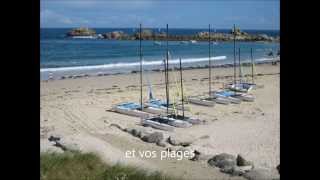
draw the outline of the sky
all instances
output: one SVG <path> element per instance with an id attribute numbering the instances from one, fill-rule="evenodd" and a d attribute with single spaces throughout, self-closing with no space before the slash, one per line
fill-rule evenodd
<path id="1" fill-rule="evenodd" d="M 40 24 L 41 28 L 78 27 L 103 28 L 109 28 L 113 27 L 117 28 L 134 27 L 138 27 L 141 22 L 144 27 L 155 27 L 153 28 L 165 27 L 168 23 L 170 28 L 207 28 L 208 24 L 217 29 L 228 29 L 232 28 L 234 24 L 242 29 L 269 29 L 280 30 L 280 0 L 199 0 L 197 1 L 187 0 L 105 0 L 40 0 Z"/>

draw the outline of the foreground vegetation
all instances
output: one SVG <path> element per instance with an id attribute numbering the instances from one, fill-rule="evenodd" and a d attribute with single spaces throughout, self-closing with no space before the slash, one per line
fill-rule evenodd
<path id="1" fill-rule="evenodd" d="M 104 163 L 99 157 L 91 153 L 69 152 L 63 153 L 44 153 L 40 154 L 40 179 L 43 180 L 175 180 L 178 178 L 169 177 L 159 172 L 154 172 L 150 173 L 146 172 L 141 169 L 134 167 L 117 164 L 118 165 L 109 165 Z"/>

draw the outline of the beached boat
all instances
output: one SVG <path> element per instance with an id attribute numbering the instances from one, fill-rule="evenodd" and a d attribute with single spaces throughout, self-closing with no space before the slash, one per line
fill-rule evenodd
<path id="1" fill-rule="evenodd" d="M 140 104 L 139 104 L 132 102 L 127 102 L 116 105 L 112 107 L 112 110 L 116 112 L 128 115 L 133 116 L 144 118 L 147 118 L 151 116 L 151 114 L 163 115 L 166 111 L 165 110 L 158 107 L 147 106 L 143 105 L 142 100 L 142 69 L 143 60 L 142 56 L 141 39 L 140 40 Z M 140 26 L 140 37 L 141 35 L 141 24 Z"/>
<path id="2" fill-rule="evenodd" d="M 228 89 L 233 90 L 231 91 L 241 92 L 245 92 L 245 93 L 249 92 L 256 87 L 256 85 L 251 83 L 229 83 L 231 84 L 227 84 L 226 87 Z"/>
<path id="3" fill-rule="evenodd" d="M 188 117 L 179 115 L 171 114 L 169 115 L 168 116 L 168 117 L 173 118 L 179 120 L 185 121 L 190 123 L 191 124 L 200 124 L 201 122 L 201 120 L 197 118 Z"/>
<path id="4" fill-rule="evenodd" d="M 181 58 L 179 59 L 180 68 L 180 72 L 181 94 L 181 98 L 182 103 L 181 107 L 183 115 L 177 115 L 176 112 L 170 113 L 168 108 L 172 109 L 176 107 L 175 104 L 170 104 L 169 99 L 169 85 L 168 87 L 169 82 L 168 71 L 169 59 L 168 42 L 168 38 L 167 41 L 167 53 L 166 58 L 164 61 L 165 76 L 166 94 L 166 101 L 162 101 L 158 99 L 153 98 L 151 87 L 149 84 L 149 101 L 145 104 L 152 107 L 156 107 L 158 108 L 160 107 L 166 109 L 167 113 L 166 116 L 160 116 L 147 118 L 142 121 L 142 123 L 147 123 L 149 126 L 160 129 L 168 129 L 166 128 L 168 127 L 164 125 L 170 125 L 176 127 L 183 128 L 187 128 L 192 126 L 192 124 L 199 124 L 202 122 L 198 119 L 185 116 L 184 111 L 185 111 L 184 104 L 183 88 L 182 77 L 182 71 Z M 168 24 L 167 26 L 167 35 L 168 33 Z"/>
<path id="5" fill-rule="evenodd" d="M 152 119 L 153 118 L 149 119 L 143 119 L 141 122 L 142 125 L 147 127 L 151 127 L 157 129 L 168 131 L 174 131 L 174 127 L 165 123 L 162 123 L 158 121 L 152 120 L 155 118 L 158 118 L 156 117 L 155 117 Z"/>
<path id="6" fill-rule="evenodd" d="M 158 114 L 162 114 L 166 113 L 167 107 L 157 102 L 161 101 L 159 100 L 160 101 L 156 101 L 153 99 L 151 100 L 150 100 L 147 102 L 143 104 L 148 107 L 153 108 L 160 110 L 161 110 L 161 113 Z M 170 108 L 168 108 L 168 113 L 174 113 L 174 110 Z M 157 114 L 159 113 L 155 113 L 153 114 Z"/>
<path id="7" fill-rule="evenodd" d="M 150 123 L 148 124 L 153 123 L 149 121 L 158 122 L 153 126 L 159 126 L 159 123 L 164 124 L 165 124 L 176 127 L 181 128 L 187 128 L 192 126 L 192 124 L 188 122 L 183 120 L 179 120 L 168 116 L 158 116 L 154 117 L 150 117 L 143 120 L 143 121 L 147 121 Z"/>
<path id="8" fill-rule="evenodd" d="M 229 98 L 232 98 L 237 99 L 241 101 L 247 101 L 251 102 L 255 100 L 254 96 L 249 94 L 244 93 L 240 93 L 231 91 L 219 91 L 221 92 L 216 92 L 212 95 L 214 96 L 218 96 L 221 95 L 225 96 Z"/>
<path id="9" fill-rule="evenodd" d="M 188 100 L 188 102 L 199 105 L 207 106 L 212 107 L 216 104 L 215 101 L 207 100 L 206 98 L 196 97 L 189 97 Z"/>
<path id="10" fill-rule="evenodd" d="M 231 92 L 227 91 L 215 91 L 217 92 L 212 92 L 212 97 L 216 98 L 220 98 L 225 99 L 229 101 L 231 102 L 229 103 L 239 104 L 241 103 L 241 99 L 237 98 L 233 96 L 232 96 Z"/>
<path id="11" fill-rule="evenodd" d="M 155 98 L 151 99 L 148 99 L 150 100 L 143 104 L 150 107 L 153 107 L 163 109 L 167 109 L 167 104 L 166 102 L 159 99 L 154 99 Z M 170 103 L 168 107 L 169 107 L 169 113 L 174 113 L 174 109 L 181 110 L 190 111 L 190 108 L 188 107 L 182 107 L 182 105 L 180 104 L 174 104 Z"/>
<path id="12" fill-rule="evenodd" d="M 240 99 L 243 101 L 247 101 L 252 102 L 256 99 L 255 98 L 254 96 L 250 94 L 243 93 L 229 92 L 231 91 L 227 92 L 230 93 L 232 97 Z"/>
<path id="13" fill-rule="evenodd" d="M 209 97 L 211 98 L 207 98 L 207 100 L 215 101 L 216 103 L 221 104 L 227 105 L 231 103 L 231 102 L 228 98 L 222 97 Z"/>
<path id="14" fill-rule="evenodd" d="M 131 116 L 137 117 L 146 118 L 150 117 L 150 114 L 146 112 L 141 111 L 141 106 L 139 104 L 132 102 L 127 102 L 125 103 L 121 103 L 114 106 L 113 106 L 111 110 L 119 113 Z"/>

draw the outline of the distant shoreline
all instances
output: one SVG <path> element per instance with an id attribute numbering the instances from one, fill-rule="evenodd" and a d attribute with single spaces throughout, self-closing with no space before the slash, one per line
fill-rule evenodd
<path id="1" fill-rule="evenodd" d="M 111 32 L 106 32 L 96 33 L 97 30 L 86 27 L 81 27 L 72 29 L 66 33 L 66 37 L 79 38 L 86 37 L 102 39 L 113 40 L 147 40 L 162 41 L 166 40 L 173 41 L 182 41 L 194 43 L 191 41 L 207 41 L 210 39 L 213 41 L 230 41 L 234 40 L 234 37 L 237 41 L 256 42 L 254 41 L 279 42 L 280 40 L 280 35 L 273 37 L 263 33 L 255 34 L 243 31 L 238 28 L 233 29 L 228 31 L 221 32 L 217 32 L 211 28 L 210 37 L 209 35 L 209 31 L 203 29 L 197 32 L 193 32 L 192 34 L 173 34 L 169 31 L 168 35 L 163 29 L 153 29 L 143 28 L 140 32 L 133 28 L 131 33 L 125 32 L 121 30 L 114 30 Z"/>

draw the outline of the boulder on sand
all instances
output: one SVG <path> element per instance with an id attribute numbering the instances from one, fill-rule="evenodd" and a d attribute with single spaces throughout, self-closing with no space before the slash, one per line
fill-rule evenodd
<path id="1" fill-rule="evenodd" d="M 237 159 L 237 166 L 253 166 L 253 163 L 249 161 L 245 160 L 241 154 L 238 154 Z"/>
<path id="2" fill-rule="evenodd" d="M 184 135 L 172 135 L 174 136 L 169 136 L 168 141 L 171 145 L 176 146 L 188 146 L 192 144 L 195 140 L 193 137 Z"/>
<path id="3" fill-rule="evenodd" d="M 141 139 L 146 142 L 151 143 L 156 143 L 160 142 L 164 139 L 163 134 L 164 133 L 158 132 L 152 132 L 154 133 L 144 135 Z"/>
<path id="4" fill-rule="evenodd" d="M 222 169 L 221 168 L 221 172 L 222 172 L 233 175 L 234 176 L 241 176 L 252 169 L 252 166 L 240 166 L 242 167 L 236 166 L 228 166 L 226 167 Z"/>
<path id="5" fill-rule="evenodd" d="M 212 157 L 212 158 L 208 160 L 209 165 L 221 168 L 223 169 L 228 168 L 235 166 L 236 166 L 237 162 L 236 161 L 236 157 L 230 154 L 224 153 L 222 153 L 217 155 Z"/>
<path id="6" fill-rule="evenodd" d="M 280 179 L 280 175 L 278 173 L 276 169 L 264 169 L 260 168 L 258 169 L 254 169 L 244 174 L 243 176 L 249 180 L 267 180 Z"/>

